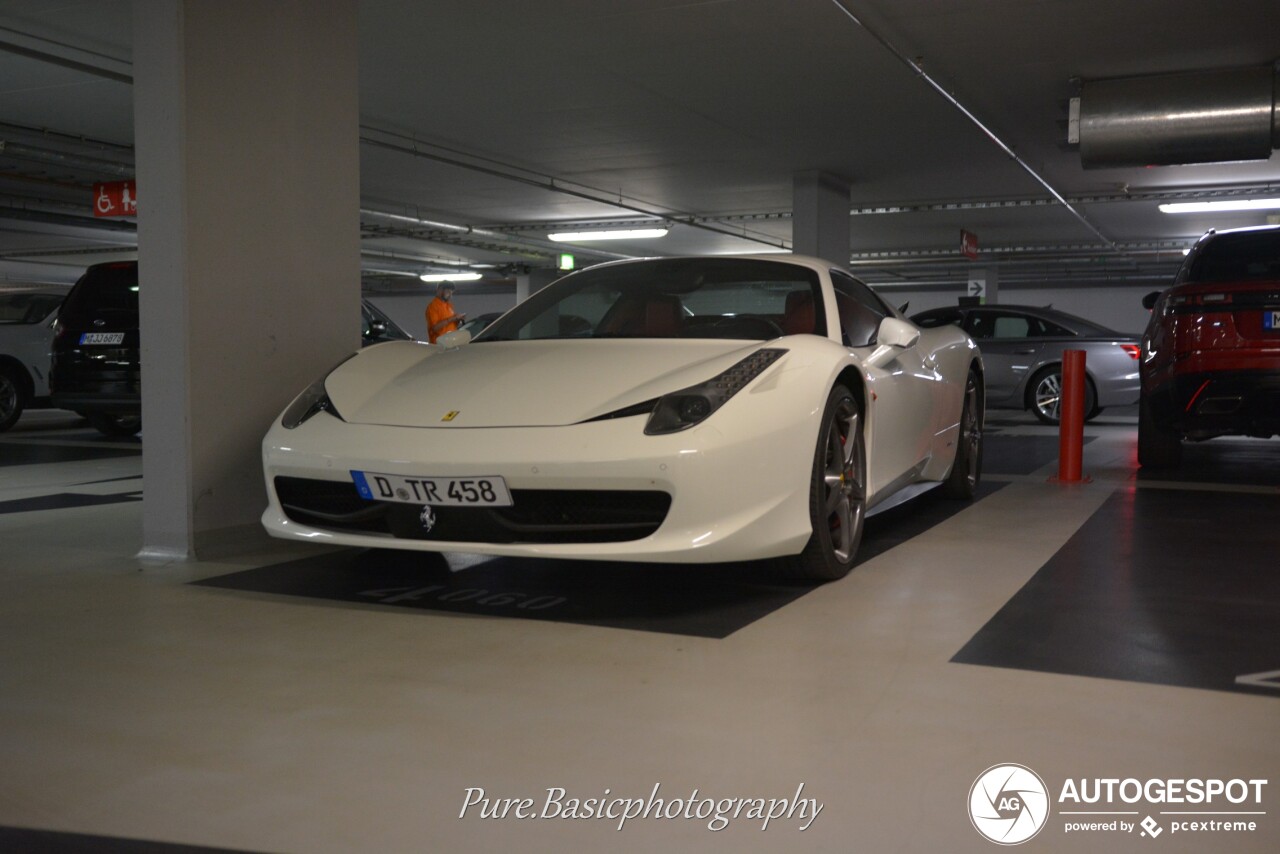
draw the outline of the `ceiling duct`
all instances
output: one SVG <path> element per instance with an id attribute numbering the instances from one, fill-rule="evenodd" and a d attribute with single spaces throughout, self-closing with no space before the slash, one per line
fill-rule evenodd
<path id="1" fill-rule="evenodd" d="M 1104 168 L 1220 162 L 1269 159 L 1272 149 L 1280 146 L 1280 113 L 1276 105 L 1277 72 L 1274 66 L 1182 73 L 1155 76 L 1083 81 L 1079 105 L 1079 140 L 1082 165 L 1086 168 Z"/>

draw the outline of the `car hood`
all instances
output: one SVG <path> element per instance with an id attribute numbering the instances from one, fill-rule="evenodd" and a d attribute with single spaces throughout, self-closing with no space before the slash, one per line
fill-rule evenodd
<path id="1" fill-rule="evenodd" d="M 343 419 L 349 423 L 444 428 L 547 426 L 574 424 L 708 380 L 765 344 L 755 340 L 553 340 L 473 343 L 452 349 L 398 341 L 368 348 L 336 369 L 326 380 L 326 392 Z"/>

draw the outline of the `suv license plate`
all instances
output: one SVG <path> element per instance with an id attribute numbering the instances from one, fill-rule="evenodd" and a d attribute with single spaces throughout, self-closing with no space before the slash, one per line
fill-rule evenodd
<path id="1" fill-rule="evenodd" d="M 91 332 L 81 334 L 79 343 L 82 345 L 118 345 L 123 343 L 124 337 L 124 332 Z"/>
<path id="2" fill-rule="evenodd" d="M 438 506 L 511 506 L 513 502 L 503 479 L 498 476 L 480 476 L 464 478 L 430 477 L 410 477 L 352 470 L 351 475 L 359 494 L 367 500 Z"/>
<path id="3" fill-rule="evenodd" d="M 1280 331 L 1280 311 L 1276 310 L 1265 310 L 1263 313 L 1263 329 L 1269 331 Z"/>

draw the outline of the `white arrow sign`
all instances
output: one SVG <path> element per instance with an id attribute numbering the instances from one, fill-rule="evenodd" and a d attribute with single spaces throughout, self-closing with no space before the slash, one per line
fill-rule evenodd
<path id="1" fill-rule="evenodd" d="M 971 278 L 968 284 L 968 296 L 981 298 L 985 296 L 985 288 L 986 282 L 985 278 Z"/>
<path id="2" fill-rule="evenodd" d="M 1247 685 L 1280 690 L 1280 670 L 1274 670 L 1272 671 L 1241 675 L 1236 677 L 1235 682 L 1240 685 Z"/>

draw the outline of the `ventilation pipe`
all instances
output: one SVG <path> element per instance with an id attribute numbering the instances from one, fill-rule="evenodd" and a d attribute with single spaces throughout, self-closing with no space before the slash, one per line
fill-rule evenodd
<path id="1" fill-rule="evenodd" d="M 1276 104 L 1277 72 L 1275 65 L 1237 69 L 1179 73 L 1155 76 L 1083 81 L 1079 103 L 1079 140 L 1082 165 L 1086 168 L 1130 167 L 1270 159 L 1273 148 L 1280 148 L 1280 109 Z"/>

